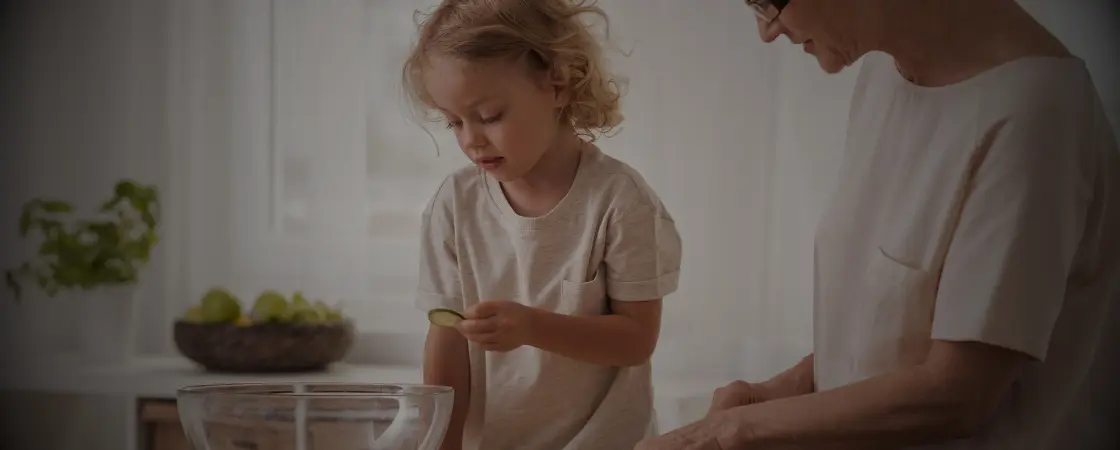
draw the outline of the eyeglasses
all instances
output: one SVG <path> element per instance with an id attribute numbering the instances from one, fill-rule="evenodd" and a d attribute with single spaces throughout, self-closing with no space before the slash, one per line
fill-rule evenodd
<path id="1" fill-rule="evenodd" d="M 754 10 L 757 15 L 763 20 L 767 22 L 771 22 L 777 18 L 790 0 L 744 0 L 747 5 Z"/>

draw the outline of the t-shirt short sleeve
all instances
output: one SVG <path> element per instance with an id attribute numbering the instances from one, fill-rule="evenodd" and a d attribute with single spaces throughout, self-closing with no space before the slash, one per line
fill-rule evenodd
<path id="1" fill-rule="evenodd" d="M 608 225 L 607 240 L 604 258 L 607 276 L 606 280 L 608 298 L 619 301 L 644 301 L 661 299 L 677 290 L 680 272 L 682 245 L 674 220 L 662 208 L 643 204 L 630 207 Z"/>
<path id="2" fill-rule="evenodd" d="M 1066 298 L 1067 282 L 1082 233 L 1091 196 L 1092 160 L 1081 148 L 1076 118 L 1041 108 L 1003 122 L 989 133 L 992 137 L 983 160 L 975 171 L 946 256 L 939 286 L 931 337 L 940 340 L 981 342 L 1022 352 L 1038 360 L 1046 359 L 1051 335 Z"/>
<path id="3" fill-rule="evenodd" d="M 427 206 L 422 214 L 420 251 L 419 256 L 420 264 L 418 276 L 418 285 L 415 300 L 415 306 L 424 311 L 439 308 L 447 308 L 459 311 L 463 309 L 463 305 L 456 250 L 453 216 L 453 200 L 450 196 L 450 182 L 445 182 Z"/>

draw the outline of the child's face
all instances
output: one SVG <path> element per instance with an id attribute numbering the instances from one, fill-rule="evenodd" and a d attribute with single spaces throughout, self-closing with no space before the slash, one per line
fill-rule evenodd
<path id="1" fill-rule="evenodd" d="M 503 182 L 519 180 L 532 169 L 557 140 L 559 128 L 558 114 L 561 106 L 559 90 L 545 79 L 536 79 L 525 65 L 514 62 L 468 62 L 451 58 L 434 58 L 424 80 L 427 89 L 438 108 L 442 111 L 462 150 L 475 164 Z"/>

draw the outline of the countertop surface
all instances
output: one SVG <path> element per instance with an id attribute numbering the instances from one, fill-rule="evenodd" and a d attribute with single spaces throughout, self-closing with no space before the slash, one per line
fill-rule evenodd
<path id="1" fill-rule="evenodd" d="M 170 356 L 166 357 L 141 357 L 122 364 L 93 364 L 74 359 L 56 359 L 23 364 L 19 367 L 5 369 L 0 377 L 0 389 L 93 395 L 130 395 L 140 397 L 174 398 L 178 389 L 184 386 L 208 384 L 250 382 L 338 382 L 395 383 L 417 383 L 423 380 L 420 368 L 404 366 L 357 365 L 339 363 L 322 372 L 287 374 L 227 374 L 207 372 L 185 358 Z"/>
<path id="2" fill-rule="evenodd" d="M 128 363 L 114 364 L 93 364 L 74 359 L 54 359 L 22 364 L 16 367 L 7 367 L 0 374 L 0 390 L 29 391 L 99 395 L 132 395 L 142 397 L 174 397 L 180 387 L 192 385 L 246 382 L 319 382 L 422 383 L 422 373 L 420 367 L 337 363 L 324 372 L 292 374 L 227 374 L 206 372 L 185 358 L 173 356 L 135 358 Z M 697 379 L 688 380 L 655 378 L 654 383 L 659 396 L 680 397 L 692 397 L 698 395 L 710 395 L 713 390 L 731 380 Z"/>

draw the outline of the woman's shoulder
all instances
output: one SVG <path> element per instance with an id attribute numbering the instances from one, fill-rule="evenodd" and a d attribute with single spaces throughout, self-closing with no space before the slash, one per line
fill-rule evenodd
<path id="1" fill-rule="evenodd" d="M 1092 109 L 1098 97 L 1093 80 L 1083 60 L 1073 56 L 1064 57 L 1048 56 L 1028 56 L 1009 61 L 977 77 L 981 80 L 980 95 L 988 95 L 990 101 L 1022 112 L 1035 111 L 1050 111 L 1069 108 L 1080 109 Z"/>
<path id="2" fill-rule="evenodd" d="M 1077 143 L 1090 144 L 1100 138 L 1101 124 L 1107 120 L 1101 99 L 1090 74 L 1083 61 L 1075 57 L 1040 57 L 1022 58 L 1008 63 L 993 71 L 976 92 L 980 98 L 979 120 L 990 129 L 1002 129 L 1004 133 L 1017 133 L 1022 143 L 1054 143 L 1046 137 L 1063 136 L 1067 147 L 1078 147 Z"/>

